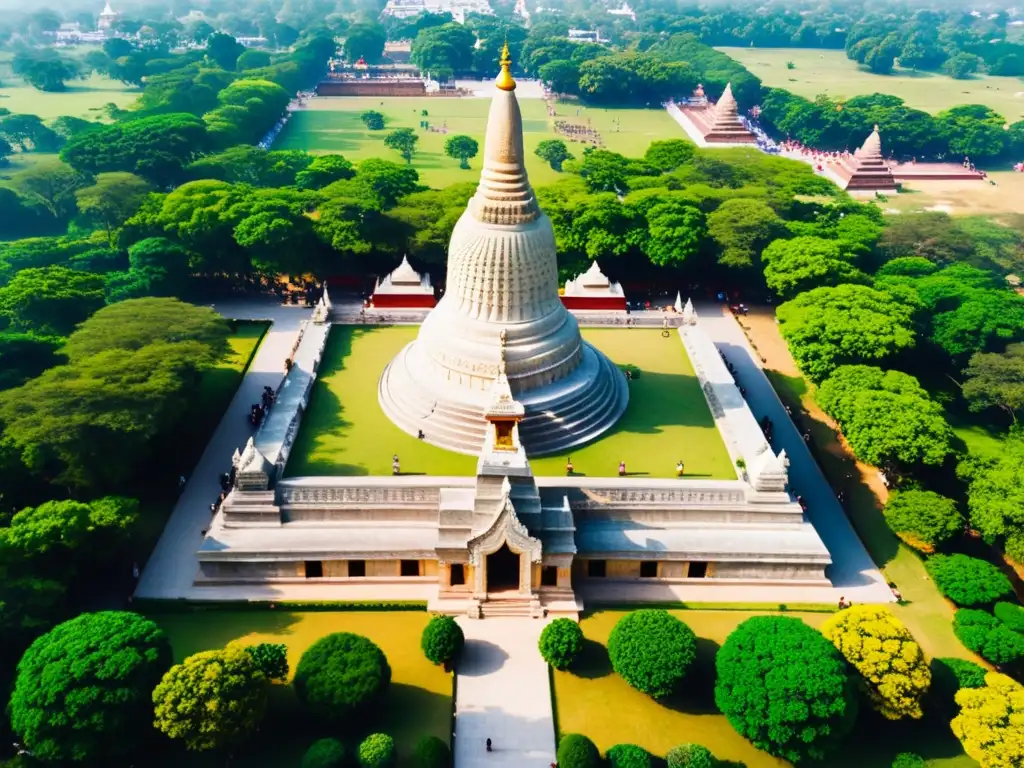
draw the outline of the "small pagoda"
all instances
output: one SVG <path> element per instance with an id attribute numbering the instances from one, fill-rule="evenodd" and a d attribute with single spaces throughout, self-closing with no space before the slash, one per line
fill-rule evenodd
<path id="1" fill-rule="evenodd" d="M 404 256 L 400 265 L 388 275 L 377 281 L 371 299 L 371 305 L 375 308 L 434 308 L 436 301 L 429 274 L 422 275 L 412 268 L 406 256 Z"/>
<path id="2" fill-rule="evenodd" d="M 876 124 L 873 131 L 867 138 L 861 148 L 852 155 L 843 159 L 834 169 L 834 173 L 839 177 L 841 187 L 850 193 L 897 193 L 898 189 L 890 167 L 883 157 L 881 140 L 878 127 Z"/>
<path id="3" fill-rule="evenodd" d="M 563 305 L 570 310 L 575 311 L 626 312 L 626 301 L 621 284 L 611 282 L 600 269 L 598 262 L 594 261 L 586 272 L 567 282 L 561 297 Z"/>
<path id="4" fill-rule="evenodd" d="M 732 92 L 731 83 L 726 85 L 721 97 L 715 105 L 708 104 L 704 96 L 703 87 L 699 86 L 692 99 L 675 110 L 669 110 L 694 142 L 700 147 L 729 147 L 748 146 L 756 144 L 757 138 L 747 127 L 740 118 L 737 104 Z"/>

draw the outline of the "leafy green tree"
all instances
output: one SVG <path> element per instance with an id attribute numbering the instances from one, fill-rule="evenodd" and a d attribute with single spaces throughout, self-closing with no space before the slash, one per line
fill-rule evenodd
<path id="1" fill-rule="evenodd" d="M 170 738 L 182 742 L 189 750 L 204 751 L 244 742 L 259 725 L 265 713 L 268 691 L 268 681 L 248 651 L 236 644 L 222 649 L 194 654 L 169 670 L 152 692 L 156 728 Z"/>
<path id="2" fill-rule="evenodd" d="M 359 746 L 357 754 L 360 768 L 393 768 L 397 760 L 397 753 L 393 739 L 389 735 L 381 733 L 373 733 L 366 737 Z"/>
<path id="3" fill-rule="evenodd" d="M 694 157 L 695 147 L 691 142 L 681 139 L 652 141 L 644 155 L 644 160 L 650 165 L 665 173 L 673 171 L 686 164 Z"/>
<path id="4" fill-rule="evenodd" d="M 764 616 L 747 619 L 731 633 L 716 655 L 715 703 L 738 733 L 769 754 L 794 762 L 810 759 L 820 760 L 836 747 L 854 721 L 856 714 L 856 698 L 847 678 L 846 664 L 836 648 L 818 632 L 797 619 L 783 616 Z"/>
<path id="5" fill-rule="evenodd" d="M 428 190 L 407 195 L 394 207 L 390 209 L 382 220 L 381 230 L 395 237 L 395 252 L 412 254 L 418 261 L 443 266 L 447 259 L 447 250 L 455 224 L 465 211 L 467 203 L 475 191 L 476 185 L 473 181 L 448 186 L 439 190 Z"/>
<path id="6" fill-rule="evenodd" d="M 696 650 L 696 639 L 692 630 L 684 623 L 664 610 L 642 609 L 630 613 L 620 619 L 611 632 L 608 642 L 608 653 L 614 669 L 629 685 L 655 698 L 661 698 L 673 692 L 682 681 L 695 658 Z"/>
<path id="7" fill-rule="evenodd" d="M 355 63 L 361 56 L 367 63 L 376 63 L 381 60 L 387 36 L 387 32 L 381 24 L 374 22 L 361 22 L 350 25 L 343 46 L 345 58 L 351 63 Z"/>
<path id="8" fill-rule="evenodd" d="M 570 733 L 562 736 L 559 742 L 557 752 L 557 764 L 565 768 L 598 768 L 601 764 L 601 757 L 597 748 L 589 738 L 583 735 Z"/>
<path id="9" fill-rule="evenodd" d="M 342 743 L 334 738 L 322 738 L 312 744 L 303 756 L 301 768 L 344 768 L 346 752 Z"/>
<path id="10" fill-rule="evenodd" d="M 425 627 L 421 636 L 421 647 L 427 659 L 433 663 L 444 665 L 446 669 L 452 666 L 458 659 L 461 654 L 465 640 L 463 630 L 451 616 L 438 615 L 432 617 Z"/>
<path id="11" fill-rule="evenodd" d="M 14 148 L 6 138 L 0 136 L 0 168 L 10 164 L 8 159 L 14 152 Z"/>
<path id="12" fill-rule="evenodd" d="M 955 714 L 954 699 L 956 692 L 963 688 L 978 688 L 984 685 L 984 678 L 988 670 L 976 663 L 965 659 L 947 657 L 932 659 L 930 666 L 932 673 L 932 684 L 930 693 L 935 701 L 946 711 L 952 710 Z"/>
<path id="13" fill-rule="evenodd" d="M 911 489 L 891 492 L 882 513 L 890 527 L 909 547 L 925 553 L 932 553 L 938 547 L 962 534 L 964 530 L 965 522 L 956 505 L 955 501 L 932 491 Z"/>
<path id="14" fill-rule="evenodd" d="M 94 185 L 78 189 L 75 194 L 79 210 L 84 214 L 98 220 L 105 228 L 109 242 L 113 242 L 113 230 L 133 215 L 141 206 L 151 187 L 145 179 L 130 173 L 121 172 L 98 173 Z"/>
<path id="15" fill-rule="evenodd" d="M 943 68 L 950 77 L 961 80 L 967 79 L 978 71 L 982 63 L 981 58 L 976 55 L 968 53 L 959 53 L 946 60 Z"/>
<path id="16" fill-rule="evenodd" d="M 384 140 L 384 145 L 398 152 L 405 159 L 407 163 L 411 163 L 413 157 L 416 151 L 416 146 L 419 138 L 411 128 L 401 128 L 393 131 L 386 136 Z"/>
<path id="17" fill-rule="evenodd" d="M 240 72 L 251 69 L 258 69 L 270 66 L 272 61 L 270 54 L 265 51 L 254 49 L 245 49 L 238 58 L 236 62 L 236 70 Z"/>
<path id="18" fill-rule="evenodd" d="M 584 642 L 584 636 L 577 622 L 567 618 L 559 618 L 548 624 L 542 632 L 539 641 L 539 651 L 544 660 L 555 669 L 562 670 L 569 669 L 582 651 Z"/>
<path id="19" fill-rule="evenodd" d="M 904 752 L 897 755 L 891 764 L 891 768 L 926 768 L 926 763 L 924 759 L 915 753 Z"/>
<path id="20" fill-rule="evenodd" d="M 980 655 L 992 664 L 1001 665 L 1016 663 L 1024 657 L 1024 636 L 1008 627 L 987 611 L 967 608 L 956 611 L 954 618 L 954 633 L 968 649 Z"/>
<path id="21" fill-rule="evenodd" d="M 284 680 L 288 677 L 289 669 L 287 658 L 287 649 L 285 644 L 275 643 L 260 643 L 255 645 L 247 646 L 245 650 L 249 652 L 257 669 L 269 680 Z"/>
<path id="22" fill-rule="evenodd" d="M 994 607 L 993 612 L 996 617 L 1004 624 L 1011 629 L 1018 632 L 1024 632 L 1024 608 L 1016 603 L 1006 602 L 998 602 Z"/>
<path id="23" fill-rule="evenodd" d="M 845 283 L 867 283 L 870 279 L 852 264 L 841 251 L 839 242 L 815 237 L 805 236 L 786 240 L 775 240 L 762 251 L 761 255 L 766 285 L 783 299 L 789 299 L 804 291 L 823 286 L 833 286 Z"/>
<path id="24" fill-rule="evenodd" d="M 6 285 L 0 288 L 0 316 L 7 316 L 11 329 L 49 335 L 66 336 L 80 323 L 103 305 L 103 280 L 101 276 L 57 266 L 22 269 Z"/>
<path id="25" fill-rule="evenodd" d="M 714 768 L 716 763 L 712 754 L 707 748 L 697 744 L 681 744 L 669 750 L 666 757 L 667 768 Z"/>
<path id="26" fill-rule="evenodd" d="M 1017 424 L 1017 413 L 1024 408 L 1024 343 L 1015 343 L 1007 346 L 1003 353 L 987 353 L 979 352 L 972 355 L 966 368 L 963 372 L 966 378 L 961 390 L 972 411 L 980 411 L 990 407 L 998 407 L 1011 417 L 1013 424 Z"/>
<path id="27" fill-rule="evenodd" d="M 418 741 L 415 750 L 416 768 L 451 768 L 451 752 L 447 743 L 435 736 L 425 736 Z"/>
<path id="28" fill-rule="evenodd" d="M 777 311 L 781 331 L 802 371 L 813 381 L 820 382 L 832 373 L 835 368 L 844 364 L 884 360 L 909 350 L 915 345 L 915 334 L 912 322 L 913 308 L 887 293 L 859 284 L 817 288 L 802 294 L 780 306 Z"/>
<path id="29" fill-rule="evenodd" d="M 606 762 L 610 768 L 653 768 L 650 754 L 644 748 L 631 744 L 619 744 L 610 748 L 606 754 Z"/>
<path id="30" fill-rule="evenodd" d="M 992 672 L 986 675 L 986 684 L 983 688 L 961 690 L 955 696 L 961 712 L 951 721 L 951 729 L 963 745 L 965 752 L 984 768 L 1009 768 L 1024 762 L 1024 729 L 1020 722 L 1019 712 L 1024 711 L 1024 686 L 1003 674 Z"/>
<path id="31" fill-rule="evenodd" d="M 412 62 L 422 71 L 429 72 L 434 78 L 443 79 L 450 78 L 457 73 L 471 70 L 473 63 L 473 52 L 477 39 L 472 30 L 458 23 L 448 23 L 440 26 L 421 29 L 413 41 L 410 57 Z"/>
<path id="32" fill-rule="evenodd" d="M 537 69 L 539 77 L 555 93 L 574 95 L 580 92 L 580 64 L 571 60 L 560 59 L 547 62 Z"/>
<path id="33" fill-rule="evenodd" d="M 936 555 L 927 560 L 926 567 L 940 592 L 958 605 L 967 607 L 987 605 L 1012 594 L 1012 587 L 1009 580 L 997 566 L 980 559 L 961 554 Z"/>
<path id="34" fill-rule="evenodd" d="M 38 760 L 80 763 L 105 758 L 112 760 L 130 753 L 144 735 L 150 710 L 149 694 L 171 662 L 171 651 L 164 633 L 151 621 L 133 613 L 108 611 L 83 614 L 62 624 L 35 640 L 21 659 L 9 707 L 12 728 Z"/>
<path id="35" fill-rule="evenodd" d="M 75 192 L 87 183 L 84 176 L 58 160 L 46 162 L 38 162 L 18 172 L 11 178 L 10 186 L 26 198 L 39 201 L 57 221 L 64 222 L 76 212 Z"/>
<path id="36" fill-rule="evenodd" d="M 293 684 L 299 699 L 315 716 L 334 722 L 344 722 L 370 716 L 379 706 L 391 682 L 391 669 L 382 651 L 366 637 L 344 632 L 327 635 L 308 648 L 301 658 L 295 673 Z"/>
<path id="37" fill-rule="evenodd" d="M 368 130 L 375 131 L 383 130 L 385 126 L 385 116 L 380 112 L 373 110 L 366 110 L 360 114 L 360 119 Z"/>
<path id="38" fill-rule="evenodd" d="M 386 210 L 394 206 L 399 199 L 420 189 L 418 172 L 411 168 L 378 158 L 370 158 L 360 162 L 357 169 L 356 181 L 359 189 L 365 189 L 373 195 L 380 209 Z M 324 195 L 330 195 L 331 189 L 327 188 Z"/>
<path id="39" fill-rule="evenodd" d="M 726 201 L 707 217 L 708 232 L 720 249 L 719 264 L 734 268 L 744 268 L 755 265 L 757 256 L 771 241 L 784 234 L 783 222 L 767 204 L 758 200 L 735 198 Z"/>
<path id="40" fill-rule="evenodd" d="M 451 137 L 446 140 L 444 148 L 445 154 L 460 161 L 460 168 L 465 169 L 470 169 L 469 160 L 477 155 L 479 150 L 479 145 L 477 141 L 470 136 L 462 135 L 457 135 Z"/>
<path id="41" fill-rule="evenodd" d="M 31 50 L 16 53 L 11 63 L 12 71 L 38 90 L 45 92 L 62 92 L 66 90 L 66 81 L 79 77 L 81 73 L 80 65 L 76 60 L 60 56 L 52 49 L 42 49 L 41 51 Z"/>
<path id="42" fill-rule="evenodd" d="M 206 57 L 222 69 L 228 71 L 234 71 L 238 59 L 245 50 L 244 46 L 237 41 L 233 36 L 219 32 L 215 32 L 206 39 Z"/>
<path id="43" fill-rule="evenodd" d="M 952 433 L 940 404 L 932 400 L 913 376 L 896 371 L 884 371 L 876 366 L 839 366 L 820 386 L 816 398 L 821 407 L 839 423 L 856 456 L 863 461 L 879 466 L 892 463 L 908 466 L 919 464 L 940 465 L 950 452 Z"/>
<path id="44" fill-rule="evenodd" d="M 535 154 L 550 165 L 553 170 L 561 172 L 563 163 L 567 160 L 574 159 L 563 141 L 556 139 L 546 139 L 539 142 L 535 150 Z"/>
<path id="45" fill-rule="evenodd" d="M 822 632 L 859 673 L 873 706 L 887 719 L 896 720 L 906 717 L 917 719 L 922 717 L 921 701 L 931 683 L 931 673 L 922 650 L 908 630 L 886 607 L 856 606 L 835 614 L 822 625 Z"/>
<path id="46" fill-rule="evenodd" d="M 663 203 L 651 206 L 646 212 L 649 238 L 644 246 L 644 250 L 652 264 L 659 266 L 678 266 L 696 257 L 707 238 L 708 233 L 704 215 L 699 209 L 676 200 L 669 200 Z"/>
<path id="47" fill-rule="evenodd" d="M 180 295 L 186 291 L 190 273 L 190 254 L 184 247 L 177 243 L 162 237 L 152 237 L 137 242 L 128 248 L 129 255 L 130 273 L 146 275 L 151 288 L 156 293 L 174 295 Z M 108 295 L 110 287 L 110 279 L 108 278 Z"/>
<path id="48" fill-rule="evenodd" d="M 301 189 L 320 189 L 334 182 L 353 178 L 356 172 L 352 165 L 343 155 L 319 155 L 304 169 L 298 172 L 295 177 L 295 184 Z"/>
<path id="49" fill-rule="evenodd" d="M 0 331 L 0 391 L 19 386 L 29 379 L 36 377 L 45 370 L 63 361 L 58 352 L 62 340 L 58 337 L 38 335 L 13 331 Z"/>
<path id="50" fill-rule="evenodd" d="M 22 151 L 49 152 L 56 151 L 59 146 L 59 136 L 42 122 L 41 118 L 35 115 L 27 114 L 0 114 L 0 135 L 4 138 L 14 147 Z"/>
<path id="51" fill-rule="evenodd" d="M 186 170 L 193 179 L 216 179 L 233 183 L 242 183 L 265 187 L 289 186 L 297 183 L 298 176 L 318 160 L 302 150 L 267 151 L 255 146 L 240 145 L 215 154 L 205 156 L 190 164 Z"/>

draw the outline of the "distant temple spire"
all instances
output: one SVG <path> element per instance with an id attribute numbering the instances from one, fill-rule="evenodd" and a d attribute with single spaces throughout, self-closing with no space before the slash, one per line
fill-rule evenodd
<path id="1" fill-rule="evenodd" d="M 852 192 L 897 192 L 898 189 L 890 168 L 883 156 L 881 139 L 878 125 L 875 125 L 873 130 L 861 146 L 852 156 L 845 158 L 836 168 L 836 174 L 843 183 L 843 188 Z"/>

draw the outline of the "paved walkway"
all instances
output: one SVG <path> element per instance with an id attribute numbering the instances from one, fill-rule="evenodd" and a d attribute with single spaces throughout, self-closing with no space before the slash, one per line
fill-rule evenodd
<path id="1" fill-rule="evenodd" d="M 747 390 L 747 401 L 758 420 L 767 415 L 774 424 L 773 449 L 785 449 L 790 461 L 789 473 L 791 489 L 807 501 L 808 516 L 831 554 L 833 563 L 828 572 L 836 596 L 842 595 L 856 603 L 894 601 L 883 576 L 873 562 L 853 528 L 835 495 L 760 366 L 759 359 L 751 349 L 735 318 L 725 313 L 721 305 L 704 303 L 696 306 L 700 324 L 736 369 L 737 380 Z"/>
<path id="2" fill-rule="evenodd" d="M 463 617 L 458 620 L 465 633 L 466 645 L 458 666 L 456 704 L 454 763 L 457 768 L 548 768 L 555 760 L 555 734 L 547 667 L 537 648 L 540 633 L 547 622 L 537 619 L 497 618 L 474 620 Z M 489 737 L 494 751 L 488 753 L 485 746 Z"/>
<path id="3" fill-rule="evenodd" d="M 242 448 L 254 431 L 248 420 L 251 404 L 259 402 L 264 386 L 278 387 L 284 375 L 284 362 L 290 353 L 302 321 L 310 317 L 313 311 L 307 308 L 287 307 L 261 301 L 215 304 L 216 309 L 225 317 L 244 320 L 270 320 L 273 324 L 266 334 L 233 399 L 187 482 L 157 545 L 145 566 L 135 594 L 139 598 L 180 598 L 189 596 L 198 567 L 195 554 L 211 521 L 209 506 L 220 494 L 219 475 L 229 470 L 233 450 Z"/>

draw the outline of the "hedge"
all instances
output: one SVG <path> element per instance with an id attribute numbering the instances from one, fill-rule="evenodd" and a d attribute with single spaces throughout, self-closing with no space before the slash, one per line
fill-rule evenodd
<path id="1" fill-rule="evenodd" d="M 961 554 L 932 556 L 926 563 L 926 568 L 942 594 L 960 606 L 971 607 L 988 605 L 1012 594 L 1012 586 L 1009 580 L 998 567 L 986 561 Z"/>
<path id="2" fill-rule="evenodd" d="M 313 743 L 306 752 L 301 763 L 301 768 L 343 768 L 345 761 L 345 752 L 343 744 L 335 738 L 323 738 Z"/>
<path id="3" fill-rule="evenodd" d="M 619 620 L 610 634 L 607 646 L 613 668 L 629 685 L 657 699 L 673 692 L 685 676 L 696 656 L 696 638 L 692 630 L 682 621 L 662 609 L 642 609 L 626 615 Z"/>
<path id="4" fill-rule="evenodd" d="M 310 646 L 303 655 L 296 669 L 293 684 L 298 699 L 314 714 L 332 722 L 343 721 L 350 718 L 363 719 L 374 714 L 387 690 L 391 680 L 391 669 L 383 652 L 370 640 L 359 635 L 344 632 L 327 635 Z"/>
<path id="5" fill-rule="evenodd" d="M 609 768 L 652 768 L 652 761 L 649 753 L 641 747 L 631 744 L 620 744 L 612 747 L 607 751 L 606 758 Z"/>
<path id="6" fill-rule="evenodd" d="M 981 610 L 969 609 L 961 609 L 954 615 L 954 632 L 967 648 L 994 664 L 1000 665 L 1014 662 L 1024 657 L 1024 636 L 1010 629 L 991 614 Z"/>
<path id="7" fill-rule="evenodd" d="M 557 765 L 561 768 L 599 768 L 601 764 L 601 759 L 598 749 L 588 737 L 580 734 L 567 734 L 560 740 L 557 751 Z"/>
<path id="8" fill-rule="evenodd" d="M 578 622 L 568 618 L 557 618 L 545 627 L 541 634 L 538 646 L 541 655 L 550 666 L 559 670 L 566 670 L 571 666 L 582 650 L 584 642 L 584 637 Z"/>

